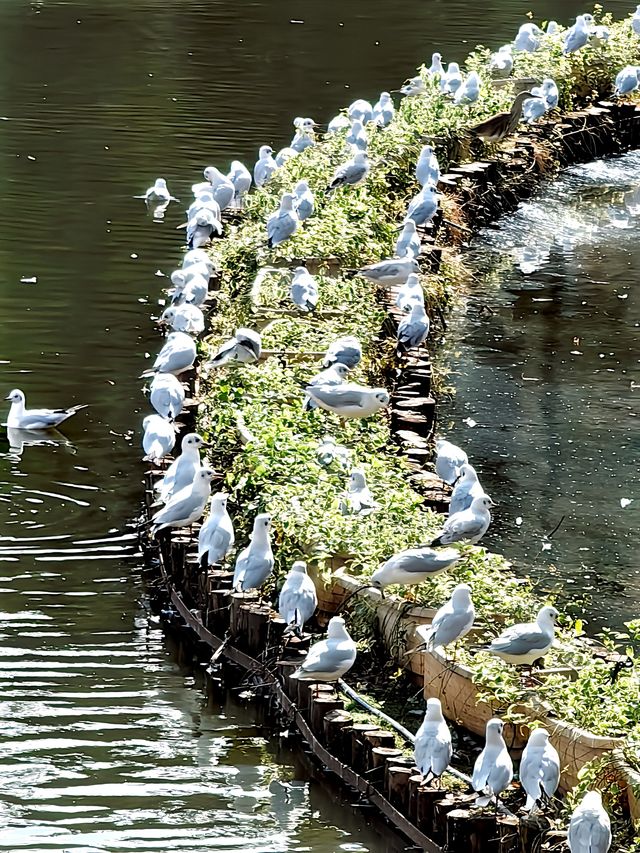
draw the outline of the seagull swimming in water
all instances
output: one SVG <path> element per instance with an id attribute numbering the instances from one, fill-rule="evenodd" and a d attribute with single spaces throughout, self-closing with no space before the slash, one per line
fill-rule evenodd
<path id="1" fill-rule="evenodd" d="M 15 429 L 38 430 L 53 429 L 82 409 L 88 407 L 84 404 L 61 409 L 25 409 L 26 400 L 24 393 L 18 389 L 13 389 L 5 399 L 12 402 L 7 420 L 7 427 Z"/>

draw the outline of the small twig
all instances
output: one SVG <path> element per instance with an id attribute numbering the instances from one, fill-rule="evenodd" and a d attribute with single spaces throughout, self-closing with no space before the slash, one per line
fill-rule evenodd
<path id="1" fill-rule="evenodd" d="M 564 513 L 556 525 L 550 533 L 546 535 L 545 539 L 550 540 L 559 529 L 561 526 L 566 516 Z"/>

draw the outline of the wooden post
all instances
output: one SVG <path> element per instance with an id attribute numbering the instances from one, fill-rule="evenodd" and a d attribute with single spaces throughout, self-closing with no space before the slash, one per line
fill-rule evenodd
<path id="1" fill-rule="evenodd" d="M 219 589 L 211 589 L 209 599 L 208 628 L 220 636 L 224 636 L 229 627 L 230 617 L 230 612 L 231 594 L 229 589 L 223 588 Z"/>
<path id="2" fill-rule="evenodd" d="M 431 836 L 433 829 L 435 803 L 442 799 L 444 799 L 447 793 L 445 790 L 422 786 L 416 792 L 416 826 L 425 834 Z"/>
<path id="3" fill-rule="evenodd" d="M 375 748 L 384 747 L 393 749 L 395 746 L 395 737 L 393 733 L 381 729 L 377 729 L 366 733 L 364 739 L 365 754 L 364 755 L 364 769 L 368 770 L 372 768 L 372 752 Z"/>
<path id="4" fill-rule="evenodd" d="M 518 818 L 512 815 L 498 815 L 497 822 L 498 845 L 497 847 L 498 853 L 518 853 L 520 848 L 519 841 L 519 822 Z"/>
<path id="5" fill-rule="evenodd" d="M 404 766 L 390 765 L 386 772 L 386 794 L 389 801 L 395 808 L 403 814 L 407 816 L 409 809 L 409 780 L 414 774 L 412 768 Z"/>
<path id="6" fill-rule="evenodd" d="M 324 737 L 324 720 L 326 715 L 331 712 L 339 711 L 344 709 L 344 702 L 340 700 L 335 692 L 333 695 L 327 694 L 317 696 L 312 699 L 310 717 L 310 725 L 312 730 L 321 742 Z"/>
<path id="7" fill-rule="evenodd" d="M 240 612 L 242 607 L 257 600 L 257 593 L 249 593 L 233 592 L 230 596 L 230 619 L 229 628 L 235 644 L 246 638 L 246 630 L 241 624 L 241 616 Z"/>
<path id="8" fill-rule="evenodd" d="M 533 814 L 528 813 L 520 818 L 519 825 L 520 849 L 526 853 L 540 846 L 538 839 L 550 829 L 551 825 L 549 820 L 543 813 L 539 811 Z"/>
<path id="9" fill-rule="evenodd" d="M 419 790 L 423 780 L 422 774 L 418 773 L 413 773 L 409 779 L 408 805 L 407 814 L 410 821 L 415 825 L 417 825 L 417 799 Z"/>
<path id="10" fill-rule="evenodd" d="M 498 853 L 498 840 L 496 830 L 496 824 L 493 815 L 480 813 L 474 813 L 468 809 L 456 808 L 447 813 L 446 820 L 446 849 L 452 853 Z"/>
<path id="11" fill-rule="evenodd" d="M 365 735 L 377 731 L 376 724 L 358 723 L 353 725 L 351 732 L 351 754 L 349 764 L 355 772 L 360 773 L 364 771 L 365 767 Z"/>
<path id="12" fill-rule="evenodd" d="M 343 728 L 352 726 L 353 722 L 353 718 L 351 714 L 343 710 L 330 711 L 324 718 L 323 723 L 323 741 L 329 752 L 337 758 L 342 760 Z"/>
<path id="13" fill-rule="evenodd" d="M 290 679 L 291 674 L 297 669 L 299 662 L 295 661 L 279 661 L 277 665 L 280 676 L 280 680 L 285 693 L 291 700 L 295 702 L 297 698 L 298 679 Z"/>
<path id="14" fill-rule="evenodd" d="M 250 653 L 253 657 L 259 658 L 266 653 L 268 642 L 270 607 L 264 605 L 254 604 L 249 607 L 247 615 L 247 646 Z"/>

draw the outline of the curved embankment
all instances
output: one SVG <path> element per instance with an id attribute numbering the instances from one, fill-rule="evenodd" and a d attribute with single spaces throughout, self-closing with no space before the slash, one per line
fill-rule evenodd
<path id="1" fill-rule="evenodd" d="M 467 68 L 479 70 L 482 80 L 481 100 L 470 107 L 454 107 L 422 69 L 426 95 L 403 100 L 391 125 L 370 137 L 371 172 L 365 184 L 323 195 L 336 165 L 345 159 L 343 134 L 334 135 L 285 164 L 264 188 L 250 195 L 244 214 L 210 250 L 217 267 L 210 334 L 200 346 L 204 361 L 239 325 L 261 330 L 265 355 L 258 365 L 243 365 L 200 375 L 198 426 L 214 443 L 212 463 L 224 473 L 224 489 L 230 493 L 238 547 L 245 545 L 255 512 L 266 510 L 273 515 L 277 578 L 298 558 L 305 558 L 329 588 L 328 600 L 341 597 L 329 570 L 339 563 L 360 580 L 394 552 L 431 539 L 442 521 L 423 495 L 434 483 L 422 471 L 434 422 L 428 348 L 397 359 L 394 340 L 397 317 L 390 307 L 393 296 L 352 273 L 361 265 L 391 256 L 408 198 L 417 190 L 412 168 L 424 139 L 433 141 L 443 172 L 441 209 L 424 239 L 421 260 L 427 309 L 434 320 L 456 291 L 456 245 L 481 225 L 510 209 L 561 166 L 636 147 L 640 140 L 640 119 L 634 104 L 610 103 L 611 81 L 621 66 L 640 62 L 640 43 L 626 20 L 612 25 L 610 42 L 565 58 L 560 52 L 561 36 L 547 37 L 538 53 L 516 55 L 513 80 L 495 89 L 486 70 L 487 51 L 478 50 L 468 58 Z M 640 720 L 637 699 L 640 677 L 635 663 L 619 672 L 614 648 L 596 652 L 567 628 L 547 661 L 549 670 L 534 686 L 525 686 L 512 670 L 489 656 L 461 649 L 458 661 L 472 672 L 474 700 L 512 715 L 518 724 L 534 718 L 530 706 L 545 701 L 547 722 L 557 716 L 596 735 L 622 737 Z M 518 578 L 504 558 L 465 545 L 459 565 L 418 589 L 419 602 L 438 607 L 460 581 L 470 581 L 478 614 L 476 638 L 491 634 L 494 623 L 530 620 L 539 603 L 529 583 Z M 364 343 L 365 357 L 353 376 L 354 381 L 388 386 L 394 396 L 390 412 L 363 422 L 344 423 L 324 412 L 301 413 L 302 384 L 318 370 L 320 356 L 334 337 L 354 333 Z M 554 112 L 495 151 L 469 141 L 463 129 L 511 103 L 513 92 L 545 77 L 552 76 L 560 87 L 562 112 Z M 293 238 L 270 252 L 263 225 L 282 195 L 304 177 L 316 193 L 316 212 Z M 219 611 L 214 575 L 188 562 L 174 581 L 187 588 L 205 623 Z M 305 262 L 320 284 L 320 306 L 313 316 L 296 313 L 287 299 L 290 267 Z M 379 509 L 366 517 L 340 514 L 338 506 L 351 467 L 364 468 Z M 327 433 L 349 450 L 349 462 L 319 460 L 317 447 Z M 401 630 L 394 630 L 392 655 L 402 657 Z M 427 347 L 437 346 L 442 329 L 433 331 Z M 180 539 L 174 545 L 174 564 L 179 567 Z"/>

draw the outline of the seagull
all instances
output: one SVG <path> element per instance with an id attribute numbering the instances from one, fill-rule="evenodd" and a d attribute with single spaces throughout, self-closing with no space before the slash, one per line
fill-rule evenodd
<path id="1" fill-rule="evenodd" d="M 558 788 L 560 777 L 560 761 L 558 753 L 549 741 L 549 732 L 542 728 L 537 728 L 530 734 L 522 756 L 519 771 L 520 782 L 527 795 L 525 810 L 530 811 L 542 797 L 551 798 Z"/>
<path id="2" fill-rule="evenodd" d="M 296 185 L 294 189 L 294 194 L 295 198 L 294 205 L 297 216 L 301 222 L 307 219 L 313 214 L 315 205 L 314 195 L 309 186 L 306 180 L 300 180 Z"/>
<path id="3" fill-rule="evenodd" d="M 578 15 L 574 24 L 566 33 L 563 46 L 563 53 L 566 55 L 577 51 L 586 45 L 589 40 L 589 25 L 587 16 L 583 15 Z"/>
<path id="4" fill-rule="evenodd" d="M 455 482 L 449 505 L 448 515 L 451 516 L 469 508 L 474 498 L 483 496 L 485 493 L 480 483 L 475 470 L 473 466 L 468 463 L 463 463 L 459 469 L 459 475 Z"/>
<path id="5" fill-rule="evenodd" d="M 259 360 L 262 348 L 261 337 L 258 332 L 247 328 L 238 328 L 233 338 L 223 344 L 215 355 L 205 365 L 209 368 L 218 368 L 230 362 L 235 361 L 242 363 L 252 363 Z"/>
<path id="6" fill-rule="evenodd" d="M 440 178 L 440 171 L 439 164 L 433 149 L 430 145 L 425 145 L 421 149 L 416 166 L 416 177 L 420 185 L 423 187 L 428 184 L 437 185 Z"/>
<path id="7" fill-rule="evenodd" d="M 318 300 L 318 287 L 316 281 L 305 266 L 298 266 L 293 271 L 293 278 L 290 287 L 290 297 L 294 304 L 299 307 L 302 312 L 312 312 L 316 308 Z"/>
<path id="8" fill-rule="evenodd" d="M 295 196 L 291 193 L 284 193 L 281 198 L 279 210 L 269 216 L 266 227 L 268 238 L 268 247 L 273 248 L 285 241 L 295 233 L 299 224 L 299 220 L 294 208 Z"/>
<path id="9" fill-rule="evenodd" d="M 504 724 L 499 718 L 493 718 L 486 723 L 486 742 L 474 765 L 472 777 L 472 787 L 477 792 L 483 792 L 489 795 L 489 799 L 484 804 L 494 796 L 496 797 L 496 809 L 499 794 L 507 788 L 513 779 L 513 765 L 503 737 Z"/>
<path id="10" fill-rule="evenodd" d="M 180 455 L 174 460 L 167 470 L 163 478 L 156 484 L 156 488 L 163 503 L 167 504 L 173 496 L 192 483 L 196 472 L 201 469 L 200 448 L 205 448 L 209 446 L 198 433 L 188 433 L 182 441 Z"/>
<path id="11" fill-rule="evenodd" d="M 199 212 L 205 209 L 210 211 L 216 220 L 220 220 L 221 214 L 221 207 L 215 199 L 211 188 L 198 193 L 196 197 L 187 210 L 187 226 L 190 221 L 194 219 Z"/>
<path id="12" fill-rule="evenodd" d="M 450 442 L 440 438 L 436 442 L 436 450 L 437 454 L 435 464 L 435 469 L 438 476 L 447 484 L 454 484 L 460 475 L 460 467 L 468 462 L 468 458 L 466 453 L 462 449 Z"/>
<path id="13" fill-rule="evenodd" d="M 184 301 L 181 302 L 167 308 L 163 312 L 158 322 L 168 324 L 175 331 L 180 331 L 192 335 L 199 335 L 204 329 L 204 316 L 202 311 L 197 306 Z M 184 292 L 181 298 L 184 299 Z"/>
<path id="14" fill-rule="evenodd" d="M 340 385 L 344 383 L 350 369 L 344 364 L 340 362 L 336 362 L 324 369 L 313 377 L 308 384 L 309 386 L 328 385 Z M 318 407 L 307 394 L 303 404 L 303 411 L 307 411 Z"/>
<path id="15" fill-rule="evenodd" d="M 412 257 L 404 257 L 404 258 L 384 260 L 380 262 L 369 265 L 358 270 L 358 274 L 378 284 L 386 286 L 391 286 L 405 283 L 410 273 L 420 273 L 420 267 L 417 260 Z"/>
<path id="16" fill-rule="evenodd" d="M 220 170 L 213 166 L 209 166 L 204 171 L 204 176 L 210 181 L 212 188 L 213 198 L 219 206 L 222 211 L 230 206 L 235 196 L 235 186 L 231 179 L 220 172 Z"/>
<path id="17" fill-rule="evenodd" d="M 259 158 L 254 167 L 253 177 L 256 187 L 262 187 L 270 178 L 279 167 L 273 157 L 273 150 L 270 146 L 264 145 L 259 148 Z"/>
<path id="18" fill-rule="evenodd" d="M 484 494 L 474 499 L 469 508 L 447 518 L 439 535 L 431 542 L 431 546 L 447 545 L 456 542 L 467 541 L 472 544 L 477 543 L 486 533 L 491 521 L 489 509 L 494 503 L 488 495 Z"/>
<path id="19" fill-rule="evenodd" d="M 317 594 L 314 582 L 307 573 L 307 564 L 302 561 L 295 561 L 287 575 L 279 595 L 278 604 L 278 612 L 287 624 L 301 632 L 305 624 L 314 614 L 318 604 Z"/>
<path id="20" fill-rule="evenodd" d="M 523 117 L 526 122 L 530 124 L 542 117 L 545 113 L 547 109 L 546 101 L 542 95 L 542 91 L 540 87 L 537 87 L 531 90 L 535 97 L 526 100 L 523 105 Z"/>
<path id="21" fill-rule="evenodd" d="M 359 184 L 365 180 L 370 168 L 366 152 L 362 151 L 356 151 L 352 159 L 336 168 L 331 182 L 325 191 L 327 195 L 334 191 L 337 187 L 349 185 L 354 186 Z"/>
<path id="22" fill-rule="evenodd" d="M 514 41 L 514 48 L 521 51 L 534 52 L 539 48 L 541 38 L 544 33 L 538 26 L 532 23 L 526 23 L 521 25 Z"/>
<path id="23" fill-rule="evenodd" d="M 492 54 L 489 64 L 489 71 L 493 77 L 500 78 L 508 78 L 512 72 L 513 62 L 512 48 L 510 43 L 499 48 L 498 52 Z"/>
<path id="24" fill-rule="evenodd" d="M 182 411 L 185 398 L 185 391 L 183 386 L 180 382 L 173 374 L 167 373 L 156 373 L 149 388 L 150 392 L 149 399 L 151 404 L 158 414 L 166 419 L 175 419 Z"/>
<path id="25" fill-rule="evenodd" d="M 512 626 L 506 629 L 490 643 L 485 650 L 499 657 L 506 662 L 516 665 L 532 666 L 534 662 L 548 653 L 554 642 L 556 620 L 559 614 L 555 608 L 547 605 L 541 608 L 535 622 L 518 624 Z"/>
<path id="26" fill-rule="evenodd" d="M 341 113 L 332 118 L 328 125 L 327 133 L 334 133 L 340 130 L 350 127 L 350 122 L 348 118 L 345 114 Z"/>
<path id="27" fill-rule="evenodd" d="M 602 805 L 602 796 L 600 791 L 588 791 L 573 812 L 570 821 L 568 831 L 568 843 L 571 853 L 607 853 L 611 846 L 612 840 L 611 826 L 609 817 Z"/>
<path id="28" fill-rule="evenodd" d="M 421 248 L 421 240 L 416 228 L 416 223 L 411 219 L 407 219 L 403 224 L 402 230 L 396 244 L 395 255 L 400 258 L 407 257 L 418 258 Z"/>
<path id="29" fill-rule="evenodd" d="M 627 94 L 637 89 L 640 78 L 640 67 L 637 66 L 627 65 L 617 75 L 615 81 L 615 94 L 620 95 Z"/>
<path id="30" fill-rule="evenodd" d="M 356 120 L 360 121 L 364 126 L 373 120 L 373 108 L 370 102 L 363 99 L 357 99 L 348 107 L 347 112 L 350 121 L 353 122 Z"/>
<path id="31" fill-rule="evenodd" d="M 360 363 L 362 356 L 362 348 L 358 339 L 352 336 L 345 336 L 332 341 L 323 358 L 323 367 L 328 367 L 337 362 L 344 364 L 350 369 L 354 368 Z"/>
<path id="32" fill-rule="evenodd" d="M 588 34 L 589 44 L 595 47 L 602 47 L 607 43 L 610 37 L 610 31 L 608 27 L 603 25 L 591 26 L 588 30 Z"/>
<path id="33" fill-rule="evenodd" d="M 290 677 L 308 681 L 321 682 L 334 682 L 342 678 L 355 662 L 357 652 L 356 645 L 346 630 L 344 618 L 335 616 L 329 621 L 326 640 L 318 642 L 311 646 L 305 659 L 301 665 Z"/>
<path id="34" fill-rule="evenodd" d="M 227 510 L 228 495 L 222 492 L 218 492 L 211 496 L 209 514 L 199 531 L 198 542 L 198 561 L 201 565 L 210 566 L 222 562 L 234 545 L 235 537 L 233 525 Z"/>
<path id="35" fill-rule="evenodd" d="M 375 501 L 371 492 L 367 484 L 364 472 L 360 469 L 353 469 L 350 475 L 347 490 L 340 499 L 339 508 L 342 515 L 355 515 L 366 516 L 378 509 L 380 505 Z"/>
<path id="36" fill-rule="evenodd" d="M 400 93 L 408 97 L 412 97 L 426 93 L 426 86 L 424 81 L 421 76 L 418 75 L 407 80 L 400 89 Z"/>
<path id="37" fill-rule="evenodd" d="M 414 758 L 416 765 L 425 779 L 430 776 L 438 778 L 442 775 L 450 763 L 453 752 L 451 734 L 443 716 L 440 699 L 430 697 L 427 701 L 426 712 L 422 723 L 415 736 L 414 749 Z"/>
<path id="38" fill-rule="evenodd" d="M 328 466 L 335 462 L 345 469 L 350 463 L 351 452 L 345 447 L 337 444 L 336 440 L 326 434 L 316 448 L 316 456 L 319 463 L 324 466 Z"/>
<path id="39" fill-rule="evenodd" d="M 547 109 L 549 110 L 557 107 L 559 100 L 559 90 L 554 80 L 550 78 L 544 78 L 541 87 L 545 101 L 547 105 Z"/>
<path id="40" fill-rule="evenodd" d="M 469 133 L 491 143 L 499 142 L 514 132 L 518 126 L 521 116 L 523 104 L 526 99 L 534 96 L 531 91 L 525 91 L 520 93 L 515 97 L 510 111 L 498 113 L 474 126 L 469 129 Z"/>
<path id="41" fill-rule="evenodd" d="M 186 235 L 188 248 L 199 248 L 208 243 L 212 239 L 214 232 L 220 237 L 223 232 L 222 224 L 215 217 L 211 210 L 205 208 L 198 211 L 194 218 L 188 222 Z"/>
<path id="42" fill-rule="evenodd" d="M 192 483 L 176 494 L 173 499 L 152 517 L 153 524 L 150 535 L 155 536 L 160 530 L 171 527 L 184 527 L 189 526 L 199 519 L 202 515 L 210 494 L 211 482 L 216 475 L 215 471 L 209 468 L 201 468 L 196 473 Z"/>
<path id="43" fill-rule="evenodd" d="M 171 273 L 171 280 L 175 287 L 172 294 L 172 303 L 175 304 L 186 302 L 197 307 L 203 304 L 207 298 L 209 293 L 209 278 L 197 273 L 200 268 L 197 264 L 184 270 L 178 270 Z"/>
<path id="44" fill-rule="evenodd" d="M 380 95 L 379 99 L 373 107 L 373 122 L 380 127 L 385 127 L 393 120 L 395 113 L 395 107 L 393 101 L 389 92 L 383 91 Z"/>
<path id="45" fill-rule="evenodd" d="M 442 55 L 438 52 L 434 52 L 432 55 L 432 59 L 431 64 L 428 70 L 429 75 L 432 76 L 436 75 L 443 76 L 445 72 L 442 63 Z"/>
<path id="46" fill-rule="evenodd" d="M 368 139 L 362 122 L 358 120 L 354 120 L 351 126 L 350 132 L 347 135 L 345 140 L 348 144 L 361 151 L 366 153 L 368 146 Z"/>
<path id="47" fill-rule="evenodd" d="M 144 460 L 157 463 L 174 448 L 176 437 L 174 426 L 169 421 L 157 414 L 146 415 L 143 421 L 144 436 L 143 434 L 142 444 L 145 455 Z"/>
<path id="48" fill-rule="evenodd" d="M 454 565 L 460 558 L 460 553 L 454 549 L 436 551 L 427 546 L 420 546 L 399 552 L 391 557 L 371 575 L 372 586 L 382 589 L 390 585 L 398 584 L 405 585 L 414 585 L 419 584 Z"/>
<path id="49" fill-rule="evenodd" d="M 307 386 L 305 390 L 312 401 L 316 403 L 318 407 L 338 415 L 343 419 L 352 418 L 367 418 L 389 405 L 390 399 L 389 394 L 386 389 L 365 387 L 354 383 L 346 383 L 339 385 Z"/>
<path id="50" fill-rule="evenodd" d="M 281 167 L 289 161 L 297 156 L 299 152 L 292 148 L 288 146 L 279 150 L 275 157 L 275 162 L 277 167 Z"/>
<path id="51" fill-rule="evenodd" d="M 404 284 L 400 287 L 394 304 L 403 311 L 410 312 L 415 304 L 421 304 L 424 308 L 424 292 L 418 274 L 411 273 Z"/>
<path id="52" fill-rule="evenodd" d="M 196 346 L 193 338 L 183 332 L 172 332 L 167 336 L 166 341 L 159 353 L 151 370 L 143 372 L 142 377 L 148 376 L 152 373 L 170 373 L 177 375 L 192 368 L 196 357 Z"/>
<path id="53" fill-rule="evenodd" d="M 397 350 L 399 354 L 408 352 L 418 347 L 425 341 L 428 336 L 430 327 L 429 319 L 425 311 L 424 302 L 416 301 L 412 304 L 410 314 L 405 315 L 399 324 L 397 335 Z"/>
<path id="54" fill-rule="evenodd" d="M 430 626 L 420 626 L 416 631 L 424 640 L 424 644 L 427 649 L 446 646 L 458 641 L 468 634 L 473 625 L 475 617 L 475 611 L 472 599 L 470 586 L 466 584 L 458 584 L 454 589 L 450 598 L 445 604 L 440 607 L 433 618 Z"/>
<path id="55" fill-rule="evenodd" d="M 235 160 L 230 163 L 230 170 L 227 176 L 228 180 L 233 184 L 234 190 L 234 199 L 237 204 L 241 203 L 245 195 L 249 192 L 252 182 L 252 176 L 250 172 L 241 161 Z"/>
<path id="56" fill-rule="evenodd" d="M 311 118 L 295 118 L 294 123 L 296 130 L 290 147 L 298 153 L 302 153 L 306 148 L 311 147 L 315 144 L 315 130 L 316 124 Z"/>
<path id="57" fill-rule="evenodd" d="M 440 90 L 444 93 L 455 94 L 462 85 L 463 81 L 459 65 L 457 62 L 449 62 L 446 72 L 440 79 Z"/>
<path id="58" fill-rule="evenodd" d="M 631 23 L 632 29 L 635 34 L 640 36 L 640 5 L 638 5 L 631 19 Z"/>
<path id="59" fill-rule="evenodd" d="M 454 101 L 455 105 L 470 104 L 478 100 L 480 89 L 481 81 L 477 72 L 471 71 L 463 83 L 457 90 L 455 94 Z"/>
<path id="60" fill-rule="evenodd" d="M 269 533 L 272 517 L 268 514 L 264 513 L 255 516 L 250 544 L 237 556 L 233 580 L 233 589 L 242 592 L 260 588 L 266 581 L 272 573 L 274 565 L 274 558 L 271 546 Z"/>
<path id="61" fill-rule="evenodd" d="M 142 198 L 150 204 L 167 203 L 179 200 L 173 197 L 168 189 L 166 180 L 163 178 L 157 178 L 154 183 L 154 185 L 148 188 L 142 196 L 136 196 L 136 198 Z"/>
<path id="62" fill-rule="evenodd" d="M 428 184 L 410 201 L 405 219 L 412 219 L 417 226 L 428 224 L 433 218 L 438 208 L 438 201 L 439 195 L 435 186 Z"/>
<path id="63" fill-rule="evenodd" d="M 214 264 L 207 252 L 202 249 L 193 249 L 186 252 L 183 258 L 182 268 L 185 269 L 196 264 L 203 264 L 208 267 L 210 275 L 213 272 Z"/>
<path id="64" fill-rule="evenodd" d="M 5 399 L 11 402 L 11 405 L 7 420 L 7 427 L 11 429 L 42 430 L 53 429 L 82 409 L 88 407 L 84 405 L 78 405 L 63 409 L 25 409 L 26 400 L 23 391 L 14 388 Z"/>

